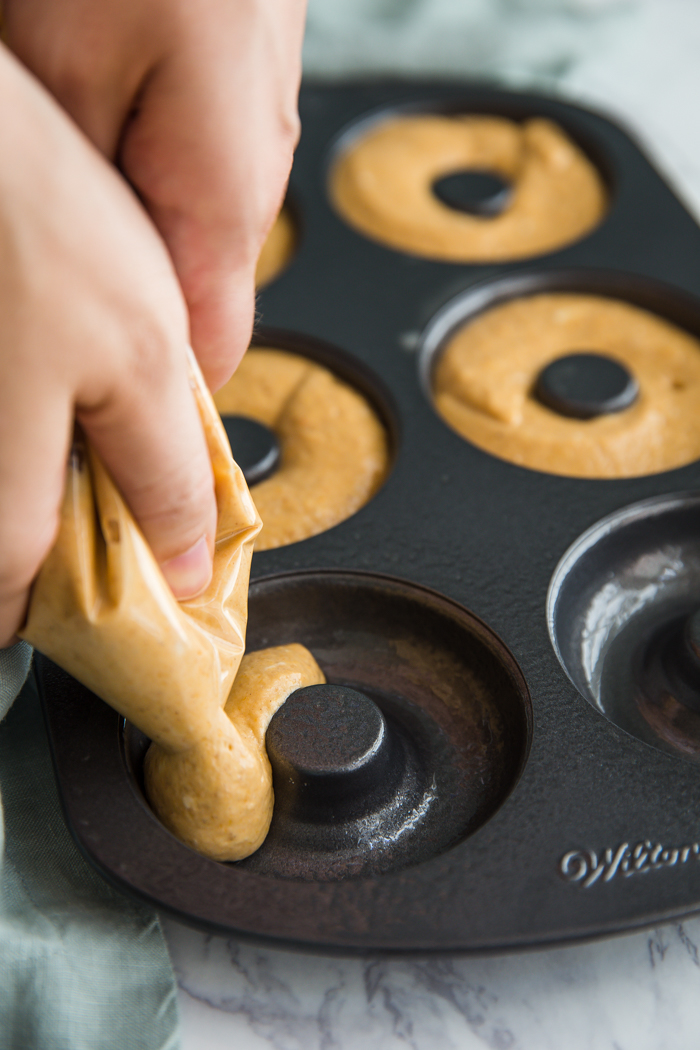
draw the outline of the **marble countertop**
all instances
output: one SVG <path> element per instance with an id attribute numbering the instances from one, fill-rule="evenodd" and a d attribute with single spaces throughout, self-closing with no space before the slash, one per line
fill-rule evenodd
<path id="1" fill-rule="evenodd" d="M 400 1050 L 464 1050 L 487 1047 L 496 1050 L 693 1050 L 700 1044 L 700 917 L 685 922 L 596 943 L 525 954 L 479 959 L 450 956 L 418 960 L 340 959 L 267 949 L 198 933 L 167 919 L 164 924 L 178 978 L 183 1026 L 183 1050 Z M 510 81 L 556 91 L 604 110 L 626 123 L 696 215 L 700 215 L 700 7 L 695 0 L 506 0 L 495 3 L 442 0 L 357 0 L 312 0 L 305 63 L 311 73 L 342 74 L 359 69 L 499 75 Z M 435 45 L 430 29 L 440 17 L 454 29 L 450 51 Z M 404 46 L 386 48 L 387 32 Z M 422 51 L 411 51 L 413 38 L 420 39 Z M 374 32 L 375 58 L 366 39 Z M 501 23 L 492 20 L 497 7 Z"/>
<path id="2" fill-rule="evenodd" d="M 199 933 L 168 920 L 164 924 L 179 984 L 184 1050 L 378 1050 L 646 1050 L 696 1050 L 700 1039 L 700 917 L 682 923 L 600 942 L 531 953 L 478 959 L 448 956 L 416 960 L 336 958 L 273 950 Z"/>

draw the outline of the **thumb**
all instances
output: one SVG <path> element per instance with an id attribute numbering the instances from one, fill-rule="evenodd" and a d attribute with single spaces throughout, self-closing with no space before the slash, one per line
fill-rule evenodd
<path id="1" fill-rule="evenodd" d="M 168 363 L 160 361 L 157 369 L 144 368 L 115 385 L 109 399 L 95 408 L 78 408 L 78 419 L 119 488 L 141 528 L 176 598 L 183 600 L 200 594 L 211 580 L 217 513 L 212 467 L 193 393 L 186 357 L 183 353 Z"/>

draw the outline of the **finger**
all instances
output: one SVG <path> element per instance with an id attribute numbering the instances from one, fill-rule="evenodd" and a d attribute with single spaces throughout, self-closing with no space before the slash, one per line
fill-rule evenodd
<path id="1" fill-rule="evenodd" d="M 242 268 L 231 267 L 215 251 L 209 252 L 205 279 L 198 288 L 188 277 L 192 256 L 171 249 L 176 270 L 179 274 L 189 309 L 192 344 L 198 348 L 198 358 L 210 389 L 216 391 L 232 376 L 250 343 L 255 316 L 255 264 Z"/>
<path id="2" fill-rule="evenodd" d="M 211 463 L 189 379 L 185 351 L 165 353 L 161 347 L 150 359 L 142 351 L 137 361 L 111 380 L 109 392 L 94 406 L 78 405 L 78 418 L 134 514 L 176 598 L 192 598 L 205 589 L 211 578 L 217 512 Z"/>
<path id="3" fill-rule="evenodd" d="M 187 303 L 192 344 L 196 351 L 198 360 L 210 389 L 216 390 L 229 379 L 249 345 L 254 321 L 255 303 L 255 264 L 257 257 L 253 252 L 245 260 L 226 243 L 222 244 L 221 227 L 214 229 L 192 217 L 152 205 L 151 213 L 168 246 Z"/>
<path id="4" fill-rule="evenodd" d="M 167 22 L 157 0 L 106 4 L 92 0 L 63 0 L 59 5 L 52 0 L 3 0 L 5 41 L 26 67 L 40 79 L 101 152 L 112 161 L 115 157 L 122 128 L 146 77 L 159 59 L 168 37 Z"/>
<path id="5" fill-rule="evenodd" d="M 231 21 L 241 16 L 229 6 L 217 23 L 212 17 L 189 27 L 189 34 L 152 74 L 140 98 L 138 110 L 125 129 L 118 158 L 120 166 L 139 193 L 168 246 L 190 311 L 193 346 L 209 384 L 215 389 L 229 377 L 249 343 L 254 313 L 254 272 L 260 249 L 281 205 L 299 131 L 296 107 L 299 68 L 294 32 L 289 34 L 291 57 L 280 54 L 279 32 L 262 19 L 244 32 Z"/>
<path id="6" fill-rule="evenodd" d="M 138 190 L 167 246 L 187 304 L 193 346 L 208 385 L 215 390 L 230 377 L 249 344 L 255 312 L 255 269 L 260 249 L 281 202 L 288 172 L 285 165 L 277 177 L 264 176 L 273 185 L 262 188 L 254 165 L 244 161 L 244 153 L 255 149 L 243 135 L 222 145 L 221 137 L 212 130 L 205 134 L 195 114 L 168 93 L 161 109 L 160 100 L 152 97 L 124 135 L 121 156 L 123 171 Z M 172 119 L 171 107 L 180 115 L 177 133 L 167 126 Z"/>
<path id="7" fill-rule="evenodd" d="M 37 569 L 53 545 L 58 526 L 58 515 L 64 483 L 65 465 L 72 423 L 69 410 L 55 396 L 48 402 L 44 399 L 40 381 L 29 386 L 9 374 L 0 388 L 0 448 L 4 449 L 0 462 L 0 632 L 0 647 L 9 644 L 24 621 L 30 586 Z M 31 411 L 35 403 L 41 406 L 41 412 Z"/>

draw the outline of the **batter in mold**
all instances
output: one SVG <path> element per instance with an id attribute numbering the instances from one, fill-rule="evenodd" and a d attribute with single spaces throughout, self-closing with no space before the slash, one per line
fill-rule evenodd
<path id="1" fill-rule="evenodd" d="M 264 244 L 257 262 L 255 278 L 256 288 L 262 288 L 276 278 L 287 266 L 290 261 L 294 251 L 296 238 L 295 226 L 288 208 L 285 204 L 280 211 L 272 227 Z"/>
<path id="2" fill-rule="evenodd" d="M 231 380 L 214 397 L 219 413 L 249 416 L 274 430 L 280 443 L 281 463 L 276 473 L 252 487 L 252 496 L 264 524 L 255 546 L 260 551 L 293 543 L 325 531 L 355 513 L 373 496 L 385 478 L 388 467 L 387 434 L 366 398 L 322 366 L 302 356 L 277 349 L 256 347 L 249 349 Z"/>
<path id="3" fill-rule="evenodd" d="M 553 293 L 520 298 L 493 307 L 466 324 L 453 336 L 436 365 L 433 382 L 434 404 L 440 415 L 461 435 L 488 452 L 522 466 L 554 474 L 590 478 L 620 478 L 657 473 L 679 467 L 700 458 L 700 341 L 671 323 L 627 302 L 592 295 Z M 559 357 L 581 351 L 604 355 L 622 364 L 636 380 L 640 391 L 633 405 L 621 411 L 586 420 L 569 418 L 547 408 L 533 394 L 541 370 Z"/>
<path id="4" fill-rule="evenodd" d="M 272 773 L 265 747 L 265 735 L 271 718 L 291 693 L 302 687 L 325 683 L 325 677 L 310 652 L 303 645 L 292 644 L 245 654 L 223 709 L 218 708 L 206 733 L 186 748 L 177 750 L 153 741 L 146 756 L 144 773 L 147 796 L 159 818 L 181 841 L 201 853 L 221 861 L 241 859 L 253 853 L 264 841 L 272 818 L 273 806 Z"/>
<path id="5" fill-rule="evenodd" d="M 501 117 L 473 115 L 426 115 L 400 117 L 379 123 L 351 144 L 336 162 L 330 177 L 330 194 L 335 207 L 348 223 L 368 236 L 394 248 L 430 258 L 458 262 L 479 262 L 513 260 L 556 250 L 584 236 L 599 223 L 607 207 L 607 195 L 598 171 L 558 125 L 546 119 L 532 119 L 520 123 Z M 504 211 L 494 216 L 462 213 L 442 202 L 433 191 L 433 185 L 444 176 L 465 170 L 490 171 L 502 177 L 513 189 Z"/>

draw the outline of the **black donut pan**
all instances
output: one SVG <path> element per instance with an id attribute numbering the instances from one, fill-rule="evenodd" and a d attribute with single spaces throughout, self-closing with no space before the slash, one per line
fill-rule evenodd
<path id="1" fill-rule="evenodd" d="M 254 555 L 252 593 L 266 593 L 295 579 L 363 579 L 392 590 L 396 577 L 417 585 L 427 604 L 444 611 L 464 607 L 487 626 L 473 629 L 510 651 L 532 701 L 522 703 L 520 722 L 507 722 L 520 736 L 520 748 L 511 752 L 511 783 L 477 828 L 434 857 L 380 874 L 327 881 L 270 877 L 244 865 L 221 865 L 190 852 L 165 831 L 149 811 L 128 771 L 121 721 L 113 711 L 44 659 L 37 664 L 59 785 L 69 826 L 84 854 L 111 883 L 197 926 L 297 947 L 346 951 L 494 951 L 538 946 L 609 934 L 685 915 L 700 906 L 700 778 L 697 765 L 629 735 L 585 701 L 562 669 L 548 635 L 546 605 L 549 580 L 566 549 L 596 521 L 638 500 L 700 489 L 700 463 L 653 476 L 615 481 L 582 480 L 545 475 L 498 460 L 461 439 L 437 417 L 425 392 L 426 360 L 419 362 L 422 333 L 436 331 L 434 318 L 460 295 L 466 311 L 515 292 L 554 287 L 626 296 L 700 334 L 700 228 L 628 134 L 602 116 L 551 98 L 509 93 L 472 83 L 373 83 L 303 87 L 301 99 L 302 135 L 290 181 L 290 199 L 301 230 L 297 253 L 285 272 L 260 294 L 261 342 L 311 350 L 370 394 L 389 425 L 395 451 L 391 475 L 374 499 L 352 518 L 311 540 Z M 547 116 L 560 123 L 596 163 L 610 186 L 611 206 L 600 226 L 580 242 L 544 257 L 506 265 L 464 265 L 428 261 L 383 247 L 353 231 L 333 212 L 325 190 L 329 165 L 340 138 L 359 121 L 401 108 Z M 250 628 L 259 644 L 275 643 L 258 622 Z"/>

